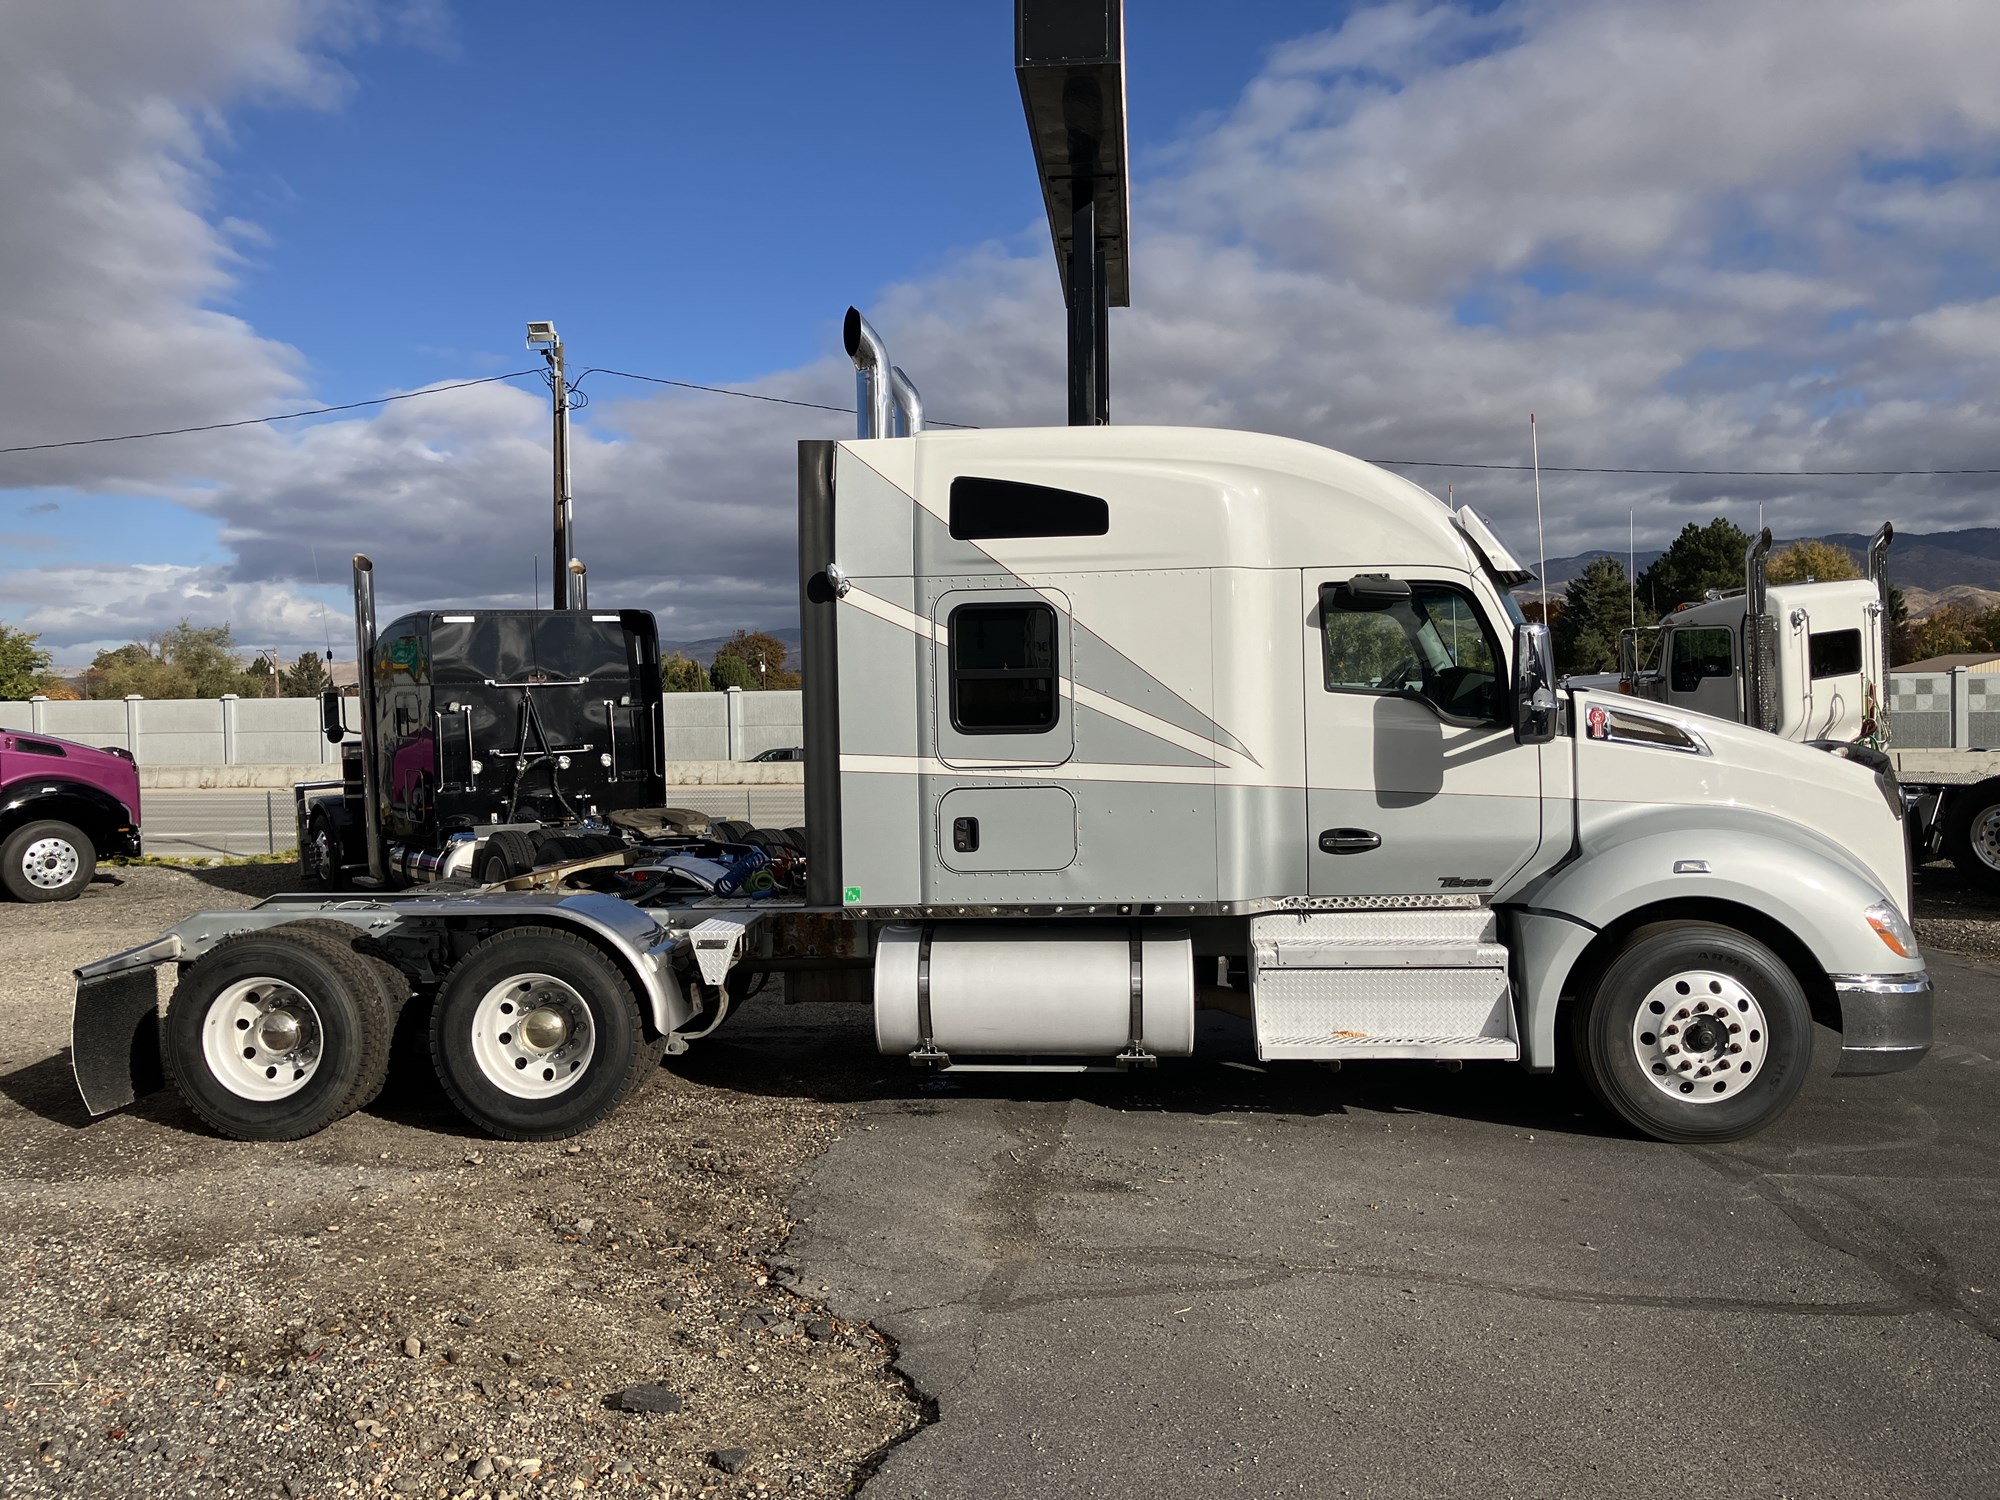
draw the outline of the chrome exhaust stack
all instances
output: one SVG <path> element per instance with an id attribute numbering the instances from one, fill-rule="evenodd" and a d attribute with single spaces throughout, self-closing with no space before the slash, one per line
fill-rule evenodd
<path id="1" fill-rule="evenodd" d="M 378 888 L 387 884 L 387 869 L 382 841 L 381 814 L 378 795 L 376 689 L 373 673 L 376 621 L 371 559 L 361 553 L 353 557 L 353 579 L 362 771 L 362 798 L 364 806 L 368 870 Z"/>
<path id="2" fill-rule="evenodd" d="M 843 322 L 843 344 L 856 369 L 857 436 L 864 439 L 914 435 L 923 429 L 923 403 L 917 389 L 900 368 L 893 367 L 883 341 L 859 310 L 850 306 Z"/>
<path id="3" fill-rule="evenodd" d="M 913 436 L 923 431 L 923 405 L 920 393 L 901 368 L 892 366 L 890 372 L 891 393 L 895 409 L 894 416 L 895 436 Z"/>
<path id="4" fill-rule="evenodd" d="M 1745 550 L 1745 624 L 1742 636 L 1744 671 L 1744 721 L 1751 726 L 1775 733 L 1778 727 L 1775 697 L 1771 681 L 1775 643 L 1773 630 L 1767 617 L 1766 562 L 1772 543 L 1772 532 L 1764 527 Z"/>
<path id="5" fill-rule="evenodd" d="M 570 591 L 570 607 L 577 610 L 588 610 L 587 583 L 587 568 L 581 559 L 573 557 L 568 561 L 568 570 L 573 580 Z"/>

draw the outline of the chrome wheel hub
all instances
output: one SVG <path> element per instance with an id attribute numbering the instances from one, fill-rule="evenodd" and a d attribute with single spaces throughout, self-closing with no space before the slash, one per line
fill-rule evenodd
<path id="1" fill-rule="evenodd" d="M 78 850 L 65 838 L 50 836 L 38 840 L 28 846 L 22 856 L 22 870 L 28 882 L 39 889 L 49 890 L 60 889 L 74 879 L 80 867 L 81 859 Z"/>
<path id="2" fill-rule="evenodd" d="M 511 976 L 490 988 L 475 1008 L 471 1036 L 474 1059 L 486 1080 L 504 1092 L 519 1098 L 547 1098 L 564 1092 L 583 1076 L 595 1053 L 595 1032 L 589 1008 L 578 990 L 553 975 L 534 973 Z"/>
<path id="3" fill-rule="evenodd" d="M 1974 817 L 1969 829 L 1969 840 L 1973 856 L 1989 869 L 2000 870 L 2000 802 L 1981 809 Z"/>
<path id="4" fill-rule="evenodd" d="M 1697 970 L 1677 974 L 1655 985 L 1640 1005 L 1632 1027 L 1631 1045 L 1640 1067 L 1654 1086 L 1667 1096 L 1690 1103 L 1711 1103 L 1740 1094 L 1761 1071 L 1769 1052 L 1768 1022 L 1755 996 L 1736 978 L 1718 972 Z"/>
<path id="5" fill-rule="evenodd" d="M 238 1097 L 261 1102 L 277 1101 L 300 1091 L 311 1078 L 322 1060 L 322 1029 L 312 1001 L 291 984 L 272 978 L 251 978 L 228 987 L 211 1002 L 201 1030 L 204 1060 L 216 1080 Z"/>

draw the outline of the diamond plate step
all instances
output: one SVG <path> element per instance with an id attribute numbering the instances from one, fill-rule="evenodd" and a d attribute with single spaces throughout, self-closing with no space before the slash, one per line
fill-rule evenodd
<path id="1" fill-rule="evenodd" d="M 1254 968 L 1505 968 L 1508 954 L 1498 940 L 1497 916 L 1488 908 L 1473 907 L 1453 909 L 1385 910 L 1260 916 L 1252 922 L 1252 961 Z"/>
<path id="2" fill-rule="evenodd" d="M 1251 989 L 1259 1058 L 1518 1058 L 1509 980 L 1503 967 L 1348 967 L 1311 969 L 1283 966 L 1252 970 Z"/>

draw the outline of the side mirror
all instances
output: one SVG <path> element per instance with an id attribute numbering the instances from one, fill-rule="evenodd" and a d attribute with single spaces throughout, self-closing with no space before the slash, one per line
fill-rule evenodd
<path id="1" fill-rule="evenodd" d="M 347 734 L 343 718 L 341 695 L 337 689 L 329 688 L 321 693 L 320 700 L 323 733 L 328 742 L 337 744 L 343 741 Z"/>
<path id="2" fill-rule="evenodd" d="M 1548 627 L 1541 623 L 1524 623 L 1516 626 L 1514 644 L 1514 738 L 1520 744 L 1547 743 L 1557 736 L 1558 702 L 1554 687 L 1555 678 L 1552 641 Z"/>

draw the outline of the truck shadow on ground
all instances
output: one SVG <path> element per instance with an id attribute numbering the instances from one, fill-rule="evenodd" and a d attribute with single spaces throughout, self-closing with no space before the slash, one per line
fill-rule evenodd
<path id="1" fill-rule="evenodd" d="M 935 1113 L 956 1100 L 1087 1103 L 1124 1112 L 1201 1115 L 1249 1112 L 1291 1116 L 1434 1115 L 1531 1132 L 1635 1139 L 1633 1133 L 1598 1106 L 1575 1077 L 1526 1074 L 1513 1064 L 1477 1063 L 1455 1073 L 1430 1062 L 1360 1061 L 1335 1071 L 1313 1063 L 1257 1061 L 1248 1023 L 1214 1012 L 1201 1013 L 1194 1056 L 1163 1059 L 1156 1068 L 1104 1073 L 936 1073 L 877 1052 L 867 1008 L 841 1005 L 788 1006 L 778 999 L 759 999 L 710 1038 L 666 1065 L 677 1076 L 697 1085 L 751 1094 L 843 1104 L 887 1104 L 907 1113 Z"/>

